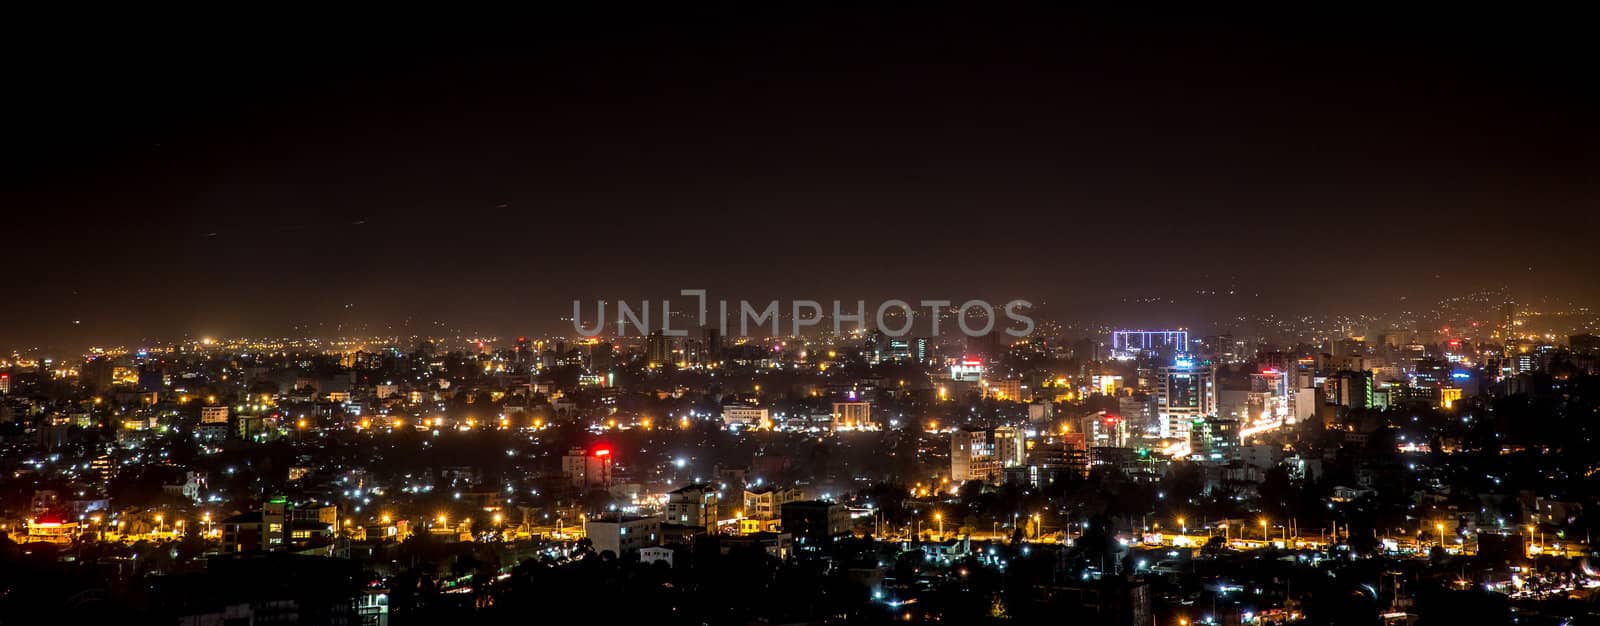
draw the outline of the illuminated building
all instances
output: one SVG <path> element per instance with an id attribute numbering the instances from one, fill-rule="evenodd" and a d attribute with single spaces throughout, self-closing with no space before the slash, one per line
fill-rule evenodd
<path id="1" fill-rule="evenodd" d="M 1078 430 L 1085 438 L 1088 447 L 1123 447 L 1127 445 L 1129 433 L 1126 420 L 1119 416 L 1101 412 L 1084 417 L 1082 421 L 1082 427 Z"/>
<path id="2" fill-rule="evenodd" d="M 1002 426 L 994 429 L 992 435 L 995 456 L 1002 468 L 1019 466 L 1023 464 L 1026 459 L 1026 438 L 1022 431 L 1014 427 Z"/>
<path id="3" fill-rule="evenodd" d="M 1021 400 L 1023 389 L 1019 380 L 984 381 L 985 397 L 995 400 L 1017 402 Z"/>
<path id="4" fill-rule="evenodd" d="M 1461 388 L 1455 387 L 1444 387 L 1439 390 L 1440 394 L 1439 405 L 1443 408 L 1447 409 L 1452 408 L 1453 404 L 1462 398 L 1463 392 Z"/>
<path id="5" fill-rule="evenodd" d="M 722 417 L 725 424 L 729 427 L 756 428 L 766 428 L 770 427 L 769 409 L 739 404 L 723 406 L 722 411 Z"/>
<path id="6" fill-rule="evenodd" d="M 571 449 L 563 458 L 563 475 L 573 487 L 581 489 L 610 487 L 612 479 L 612 450 L 603 447 L 592 450 L 584 450 L 580 448 Z"/>
<path id="7" fill-rule="evenodd" d="M 272 550 L 284 544 L 285 520 L 282 507 L 273 508 L 269 506 L 260 511 L 254 511 L 228 517 L 218 523 L 222 539 L 221 545 L 223 553 L 245 553 Z"/>
<path id="8" fill-rule="evenodd" d="M 873 430 L 877 428 L 871 417 L 871 403 L 867 402 L 853 401 L 855 402 L 833 402 L 832 427 L 834 431 L 847 430 Z"/>
<path id="9" fill-rule="evenodd" d="M 40 542 L 61 545 L 69 545 L 76 540 L 78 532 L 78 523 L 53 514 L 48 514 L 37 517 L 28 523 L 25 541 L 29 543 Z"/>
<path id="10" fill-rule="evenodd" d="M 802 500 L 802 493 L 799 489 L 768 486 L 752 490 L 748 489 L 744 490 L 742 517 L 757 520 L 771 520 L 780 518 L 782 504 Z"/>
<path id="11" fill-rule="evenodd" d="M 643 565 L 647 565 L 659 562 L 664 562 L 669 567 L 673 567 L 675 552 L 672 548 L 656 546 L 641 548 L 639 552 L 639 562 Z"/>
<path id="12" fill-rule="evenodd" d="M 719 491 L 710 484 L 698 483 L 682 487 L 669 493 L 666 508 L 666 522 L 677 525 L 703 528 L 715 525 L 719 496 Z"/>
<path id="13" fill-rule="evenodd" d="M 1061 480 L 1079 479 L 1086 474 L 1088 467 L 1088 455 L 1085 435 L 1079 431 L 1043 437 L 1032 446 L 1023 465 L 1005 470 L 1007 481 L 1022 482 L 1036 487 L 1048 485 Z"/>
<path id="14" fill-rule="evenodd" d="M 989 482 L 998 482 L 1001 476 L 1002 467 L 996 453 L 996 447 L 991 431 L 974 428 L 960 428 L 951 433 L 951 482 L 962 483 L 973 480 Z"/>
<path id="15" fill-rule="evenodd" d="M 596 554 L 608 551 L 618 556 L 647 547 L 659 545 L 662 521 L 660 517 L 624 516 L 615 516 L 588 519 L 585 524 L 585 535 L 591 542 Z"/>
<path id="16" fill-rule="evenodd" d="M 1029 423 L 1034 425 L 1045 424 L 1054 419 L 1054 404 L 1046 401 L 1035 401 L 1028 405 L 1029 416 L 1028 419 Z"/>
<path id="17" fill-rule="evenodd" d="M 382 400 L 401 395 L 401 390 L 399 385 L 387 382 L 375 386 L 375 397 Z"/>
<path id="18" fill-rule="evenodd" d="M 1176 358 L 1172 365 L 1159 368 L 1157 376 L 1156 408 L 1160 425 L 1160 437 L 1187 443 L 1191 424 L 1196 420 L 1215 415 L 1217 410 L 1217 398 L 1215 368 L 1208 363 L 1199 363 L 1187 358 Z"/>
<path id="19" fill-rule="evenodd" d="M 646 343 L 646 355 L 647 365 L 652 368 L 658 368 L 663 367 L 674 362 L 673 355 L 673 341 L 671 337 L 665 335 L 661 329 L 650 331 Z"/>
<path id="20" fill-rule="evenodd" d="M 906 360 L 912 358 L 912 350 L 911 343 L 903 339 L 890 337 L 878 330 L 872 330 L 865 339 L 864 352 L 870 363 L 876 364 L 880 363 Z"/>
<path id="21" fill-rule="evenodd" d="M 1093 387 L 1092 392 L 1108 396 L 1116 395 L 1118 389 L 1123 386 L 1123 377 L 1119 375 L 1097 375 L 1091 378 Z"/>
<path id="22" fill-rule="evenodd" d="M 0 372 L 0 395 L 10 394 L 11 390 L 11 376 L 9 372 Z"/>
<path id="23" fill-rule="evenodd" d="M 227 424 L 229 420 L 229 407 L 225 405 L 219 405 L 215 406 L 205 406 L 201 408 L 200 415 L 200 424 Z"/>
<path id="24" fill-rule="evenodd" d="M 950 367 L 950 377 L 952 381 L 959 382 L 977 382 L 981 380 L 983 376 L 984 368 L 981 360 L 969 357 L 964 357 L 959 361 Z"/>
<path id="25" fill-rule="evenodd" d="M 1239 445 L 1239 421 L 1212 417 L 1195 420 L 1191 427 L 1191 453 L 1190 458 L 1204 461 L 1217 462 L 1228 460 L 1231 451 Z"/>
<path id="26" fill-rule="evenodd" d="M 1182 329 L 1153 331 L 1135 330 L 1118 330 L 1112 332 L 1112 359 L 1127 360 L 1143 357 L 1150 357 L 1187 352 L 1189 339 L 1187 331 Z"/>
<path id="27" fill-rule="evenodd" d="M 1373 378 L 1371 372 L 1359 371 L 1341 371 L 1326 379 L 1325 392 L 1329 403 L 1353 409 L 1365 409 L 1373 406 Z"/>

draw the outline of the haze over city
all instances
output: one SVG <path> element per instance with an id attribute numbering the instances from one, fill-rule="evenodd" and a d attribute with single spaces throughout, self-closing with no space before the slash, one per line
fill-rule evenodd
<path id="1" fill-rule="evenodd" d="M 47 47 L 47 62 L 20 64 L 6 196 L 12 253 L 10 295 L 0 346 L 71 349 L 208 335 L 331 335 L 352 327 L 383 334 L 424 332 L 436 323 L 495 335 L 559 332 L 572 300 L 657 298 L 698 287 L 742 299 L 1027 298 L 1067 322 L 1209 325 L 1237 315 L 1389 315 L 1472 291 L 1502 291 L 1516 301 L 1593 305 L 1594 145 L 1595 86 L 1580 79 L 1586 47 L 1559 24 L 1499 16 L 1397 16 L 1377 24 L 1353 13 L 1279 23 L 1270 15 L 1068 11 L 1039 18 L 1015 10 L 932 15 L 809 12 L 756 16 L 674 10 L 643 16 L 551 15 L 482 30 L 296 28 L 293 46 L 271 28 L 192 32 L 87 27 Z"/>
<path id="2" fill-rule="evenodd" d="M 650 624 L 1084 624 L 1196 626 L 1512 624 L 1599 624 L 1600 312 L 1596 54 L 1590 21 L 1552 8 L 1363 13 L 1353 8 L 736 5 L 551 8 L 456 21 L 440 6 L 407 25 L 388 7 L 353 20 L 261 6 L 242 16 L 15 16 L 3 49 L 8 111 L 0 201 L 0 623 L 433 625 L 585 621 Z"/>

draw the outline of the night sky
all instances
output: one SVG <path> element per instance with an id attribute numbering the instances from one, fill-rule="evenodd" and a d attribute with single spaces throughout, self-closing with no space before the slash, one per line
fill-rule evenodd
<path id="1" fill-rule="evenodd" d="M 0 302 L 0 348 L 69 347 L 208 334 L 332 335 L 356 323 L 376 332 L 428 333 L 432 322 L 502 334 L 559 331 L 573 299 L 657 298 L 697 286 L 729 299 L 1029 298 L 1065 318 L 1190 323 L 1235 312 L 1380 312 L 1469 290 L 1508 288 L 1519 297 L 1596 298 L 1596 41 L 1573 16 L 1094 14 L 707 12 L 695 14 L 478 16 L 475 25 L 239 21 L 237 26 L 38 25 L 8 37 L 4 294 Z"/>

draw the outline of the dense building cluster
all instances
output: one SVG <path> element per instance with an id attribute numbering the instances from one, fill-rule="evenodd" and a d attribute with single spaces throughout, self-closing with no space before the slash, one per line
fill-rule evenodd
<path id="1" fill-rule="evenodd" d="M 434 623 L 448 618 L 511 623 L 544 606 L 592 607 L 609 621 L 822 623 L 875 622 L 1184 624 L 1393 623 L 1461 617 L 1557 624 L 1586 614 L 1599 579 L 1585 566 L 1600 505 L 1592 440 L 1600 404 L 1600 342 L 1583 322 L 1535 331 L 1538 312 L 1506 304 L 1496 315 L 1464 316 L 1425 328 L 1375 322 L 1315 332 L 1202 333 L 1185 329 L 1075 331 L 1047 320 L 1030 337 L 894 337 L 869 328 L 789 337 L 725 337 L 714 328 L 679 336 L 206 339 L 57 358 L 19 353 L 0 361 L 0 603 L 4 615 L 64 615 L 168 623 Z"/>

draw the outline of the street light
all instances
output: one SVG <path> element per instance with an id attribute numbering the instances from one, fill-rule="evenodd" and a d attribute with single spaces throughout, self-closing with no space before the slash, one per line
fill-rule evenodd
<path id="1" fill-rule="evenodd" d="M 935 519 L 938 523 L 938 533 L 941 540 L 943 540 L 944 536 L 942 524 L 943 517 L 941 513 L 936 512 L 934 515 Z"/>
<path id="2" fill-rule="evenodd" d="M 1263 541 L 1265 542 L 1269 541 L 1267 534 L 1268 522 L 1265 518 L 1259 519 L 1259 523 L 1263 530 Z"/>
<path id="3" fill-rule="evenodd" d="M 1181 529 L 1181 533 L 1185 535 L 1187 534 L 1186 527 L 1186 522 L 1185 518 L 1180 516 L 1177 519 Z"/>

